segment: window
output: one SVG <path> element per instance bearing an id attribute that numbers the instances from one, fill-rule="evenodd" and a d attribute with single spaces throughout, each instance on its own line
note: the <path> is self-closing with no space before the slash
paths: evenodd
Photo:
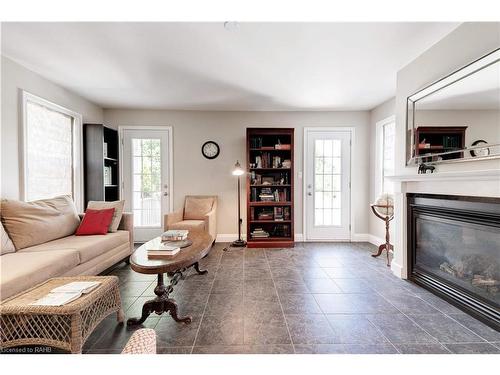
<path id="1" fill-rule="evenodd" d="M 377 133 L 377 158 L 376 179 L 377 183 L 376 194 L 376 198 L 383 193 L 393 193 L 394 189 L 393 184 L 386 176 L 394 175 L 395 171 L 395 121 L 394 116 L 392 116 L 378 123 L 376 131 Z"/>
<path id="2" fill-rule="evenodd" d="M 24 171 L 23 198 L 28 201 L 39 199 L 49 198 L 63 194 L 72 196 L 78 209 L 82 208 L 81 130 L 81 116 L 75 113 L 31 94 L 23 92 L 23 113 Z"/>

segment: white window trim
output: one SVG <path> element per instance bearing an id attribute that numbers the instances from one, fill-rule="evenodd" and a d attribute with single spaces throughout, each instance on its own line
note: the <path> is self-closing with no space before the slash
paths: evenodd
<path id="1" fill-rule="evenodd" d="M 383 140 L 383 127 L 388 124 L 395 122 L 395 115 L 392 115 L 376 123 L 376 137 L 375 141 L 376 143 L 375 148 L 376 152 L 375 167 L 375 175 L 374 177 L 375 185 L 373 201 L 374 201 L 383 193 L 382 189 L 383 183 L 383 152 L 382 148 Z"/>
<path id="2" fill-rule="evenodd" d="M 73 176 L 74 202 L 76 207 L 79 212 L 83 212 L 83 197 L 84 193 L 83 168 L 83 137 L 82 133 L 83 121 L 82 115 L 78 113 L 61 106 L 25 91 L 21 89 L 21 120 L 22 124 L 21 129 L 21 145 L 20 156 L 21 160 L 20 164 L 22 170 L 20 174 L 20 196 L 22 200 L 26 200 L 27 188 L 27 159 L 26 155 L 28 146 L 27 143 L 27 103 L 29 102 L 37 104 L 67 115 L 73 117 L 75 122 L 73 126 Z"/>

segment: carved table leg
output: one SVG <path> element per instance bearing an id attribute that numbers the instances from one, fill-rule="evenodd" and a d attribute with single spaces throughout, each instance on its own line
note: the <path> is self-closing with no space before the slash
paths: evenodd
<path id="1" fill-rule="evenodd" d="M 165 311 L 169 311 L 173 319 L 177 322 L 183 322 L 189 325 L 192 321 L 192 317 L 191 316 L 187 316 L 183 318 L 178 317 L 178 310 L 177 312 L 178 307 L 176 302 L 172 299 L 167 299 L 164 304 L 165 308 Z"/>
<path id="2" fill-rule="evenodd" d="M 385 248 L 385 244 L 381 244 L 378 248 L 378 249 L 377 253 L 371 255 L 372 257 L 376 257 L 380 256 Z"/>
<path id="3" fill-rule="evenodd" d="M 191 323 L 192 319 L 190 316 L 184 317 L 182 318 L 178 316 L 177 307 L 175 300 L 168 298 L 169 294 L 173 289 L 173 285 L 176 285 L 178 280 L 181 277 L 181 273 L 177 272 L 172 276 L 171 284 L 165 287 L 163 274 L 158 274 L 158 281 L 154 291 L 156 295 L 154 299 L 147 301 L 143 306 L 141 318 L 132 318 L 128 319 L 127 324 L 129 326 L 142 324 L 152 312 L 154 312 L 159 315 L 165 312 L 169 312 L 173 319 L 178 322 L 183 322 L 187 324 Z"/>
<path id="4" fill-rule="evenodd" d="M 207 274 L 208 272 L 208 270 L 200 270 L 199 265 L 199 263 L 197 262 L 193 264 L 195 271 L 199 274 Z"/>
<path id="5" fill-rule="evenodd" d="M 155 302 L 155 300 L 148 300 L 143 306 L 142 310 L 142 314 L 140 318 L 130 318 L 126 321 L 128 326 L 134 325 L 138 325 L 142 324 L 153 311 L 154 310 L 153 306 Z"/>

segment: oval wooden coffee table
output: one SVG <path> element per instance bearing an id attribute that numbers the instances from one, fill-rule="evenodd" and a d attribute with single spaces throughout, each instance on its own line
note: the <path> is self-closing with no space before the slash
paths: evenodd
<path id="1" fill-rule="evenodd" d="M 209 271 L 199 269 L 199 262 L 203 257 L 207 255 L 211 248 L 213 240 L 211 236 L 206 232 L 190 232 L 188 237 L 193 243 L 189 246 L 181 249 L 179 253 L 170 259 L 149 259 L 147 253 L 145 244 L 136 249 L 130 258 L 130 264 L 132 269 L 136 272 L 144 274 L 158 274 L 158 280 L 154 292 L 156 296 L 154 299 L 147 301 L 143 306 L 141 318 L 129 318 L 126 325 L 133 325 L 142 324 L 153 311 L 159 315 L 165 312 L 169 312 L 173 319 L 178 322 L 191 323 L 192 319 L 190 316 L 182 318 L 178 317 L 177 312 L 177 304 L 174 299 L 168 297 L 173 290 L 173 288 L 186 270 L 193 266 L 198 274 L 205 274 Z M 164 275 L 166 272 L 171 279 L 169 285 L 164 285 Z"/>

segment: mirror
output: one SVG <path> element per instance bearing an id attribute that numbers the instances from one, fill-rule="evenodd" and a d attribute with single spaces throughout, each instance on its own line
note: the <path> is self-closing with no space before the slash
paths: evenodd
<path id="1" fill-rule="evenodd" d="M 407 100 L 407 127 L 408 131 L 407 140 L 407 164 L 419 164 L 423 162 L 432 164 L 450 162 L 480 160 L 500 157 L 500 49 L 498 49 L 410 96 Z"/>

